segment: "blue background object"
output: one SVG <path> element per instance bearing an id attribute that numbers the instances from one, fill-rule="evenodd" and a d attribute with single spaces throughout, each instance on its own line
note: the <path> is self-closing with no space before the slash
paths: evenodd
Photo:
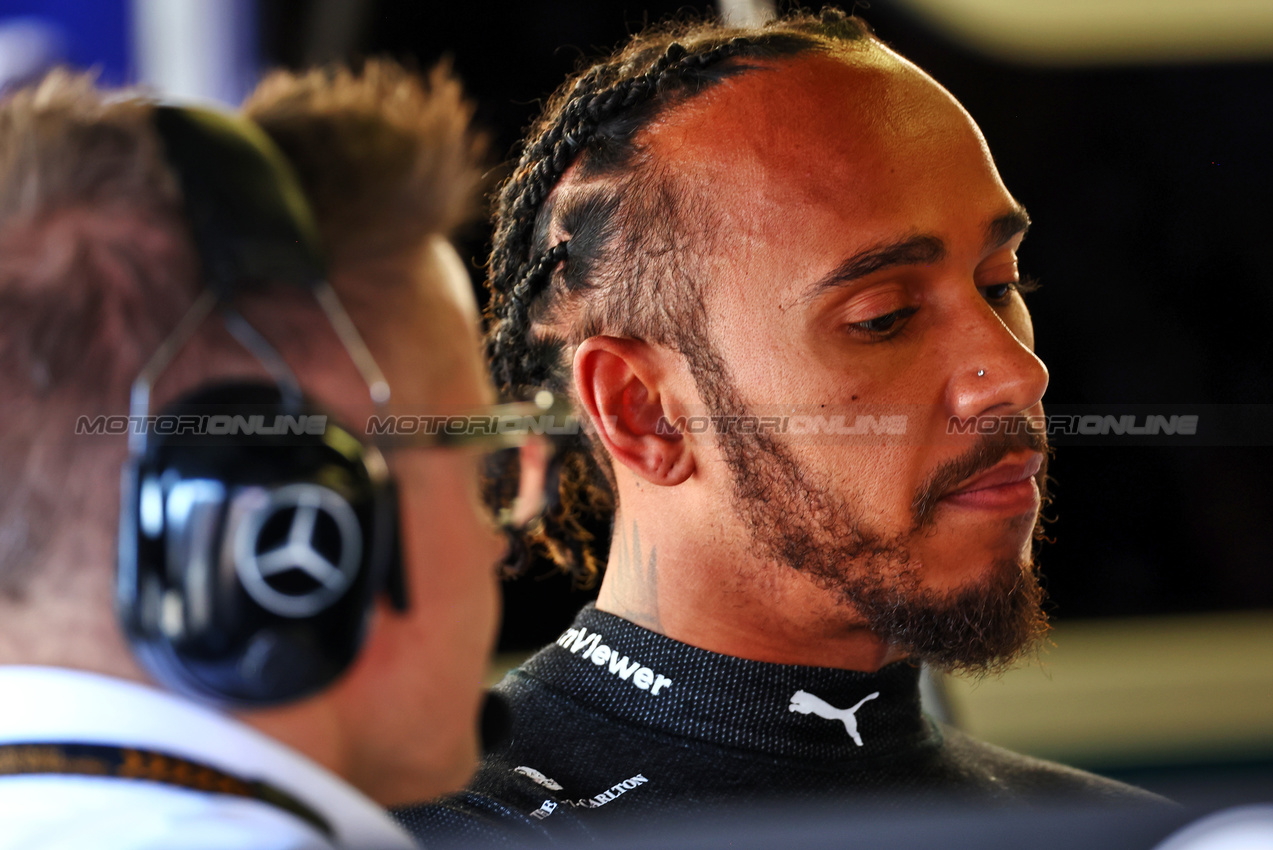
<path id="1" fill-rule="evenodd" d="M 60 59 L 73 66 L 83 68 L 100 67 L 103 82 L 116 85 L 132 81 L 135 71 L 130 56 L 131 32 L 131 5 L 129 0 L 0 0 L 0 27 L 16 18 L 27 18 L 55 27 L 63 37 L 65 53 Z"/>

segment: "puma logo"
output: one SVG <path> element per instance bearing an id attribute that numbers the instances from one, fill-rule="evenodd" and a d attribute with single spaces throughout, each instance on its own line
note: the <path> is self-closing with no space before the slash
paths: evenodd
<path id="1" fill-rule="evenodd" d="M 879 691 L 869 694 L 849 709 L 838 709 L 816 696 L 803 690 L 798 690 L 791 698 L 789 711 L 805 714 L 811 713 L 828 720 L 838 720 L 843 723 L 848 734 L 859 747 L 864 745 L 857 729 L 856 712 L 865 702 L 879 697 Z"/>

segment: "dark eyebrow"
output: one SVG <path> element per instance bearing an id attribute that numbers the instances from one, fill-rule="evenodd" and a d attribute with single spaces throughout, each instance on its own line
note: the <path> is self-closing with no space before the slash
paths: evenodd
<path id="1" fill-rule="evenodd" d="M 936 263 L 945 257 L 945 246 L 941 240 L 933 236 L 916 236 L 897 242 L 873 246 L 858 252 L 843 262 L 831 272 L 810 286 L 804 297 L 805 301 L 813 300 L 828 290 L 840 287 L 853 281 L 890 267 Z"/>
<path id="2" fill-rule="evenodd" d="M 920 235 L 896 242 L 873 246 L 863 250 L 844 261 L 835 269 L 809 287 L 803 300 L 807 302 L 815 299 L 828 290 L 840 287 L 866 276 L 891 267 L 936 263 L 945 257 L 945 244 L 936 236 Z M 1030 226 L 1030 219 L 1025 209 L 1019 206 L 1010 212 L 993 219 L 987 226 L 983 252 L 989 252 L 1004 245 L 1018 234 L 1024 234 Z"/>
<path id="3" fill-rule="evenodd" d="M 1022 207 L 1017 207 L 1011 212 L 1000 216 L 991 221 L 986 230 L 986 238 L 983 251 L 988 252 L 1004 245 L 1018 234 L 1024 234 L 1028 229 L 1031 222 L 1026 210 Z"/>

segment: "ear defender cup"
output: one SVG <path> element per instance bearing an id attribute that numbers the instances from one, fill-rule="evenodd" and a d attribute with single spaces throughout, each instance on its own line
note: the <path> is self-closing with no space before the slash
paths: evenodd
<path id="1" fill-rule="evenodd" d="M 163 685 L 202 699 L 241 707 L 292 701 L 328 686 L 349 668 L 361 648 L 379 593 L 404 610 L 406 595 L 399 550 L 396 493 L 381 453 L 302 398 L 299 386 L 285 392 L 267 384 L 226 382 L 195 390 L 149 421 L 144 439 L 130 440 L 130 458 L 123 471 L 116 599 L 118 617 L 139 661 Z M 259 127 L 239 117 L 201 108 L 155 105 L 153 122 L 167 161 L 181 187 L 184 212 L 199 260 L 202 288 L 227 306 L 238 295 L 277 282 L 312 291 L 326 278 L 317 226 L 299 183 L 282 153 Z M 147 414 L 150 388 L 194 328 L 175 329 L 134 382 L 132 401 L 147 400 L 138 413 Z M 266 342 L 248 350 L 278 358 Z"/>
<path id="2" fill-rule="evenodd" d="M 209 386 L 183 397 L 156 418 L 147 448 L 124 469 L 116 603 L 122 624 L 141 663 L 165 686 L 202 699 L 237 705 L 265 705 L 297 699 L 328 686 L 352 664 L 363 642 L 378 594 L 386 593 L 398 608 L 405 605 L 397 532 L 397 500 L 381 453 L 310 404 L 285 405 L 279 389 L 265 384 L 241 383 Z"/>

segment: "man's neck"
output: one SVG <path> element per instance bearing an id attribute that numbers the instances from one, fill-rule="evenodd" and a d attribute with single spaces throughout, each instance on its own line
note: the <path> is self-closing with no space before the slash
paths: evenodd
<path id="1" fill-rule="evenodd" d="M 0 665 L 22 665 L 60 667 L 91 672 L 146 684 L 150 681 L 133 657 L 111 611 L 81 610 L 75 606 L 53 604 L 43 605 L 37 600 L 29 600 L 21 605 L 0 604 Z"/>
<path id="2" fill-rule="evenodd" d="M 652 521 L 622 514 L 617 516 L 607 567 L 597 602 L 597 608 L 684 643 L 721 654 L 774 663 L 806 665 L 872 672 L 906 656 L 874 634 L 826 590 L 801 573 L 784 565 L 756 559 L 738 541 L 746 538 L 737 534 L 714 536 L 710 530 L 689 541 L 679 534 L 680 523 Z"/>

